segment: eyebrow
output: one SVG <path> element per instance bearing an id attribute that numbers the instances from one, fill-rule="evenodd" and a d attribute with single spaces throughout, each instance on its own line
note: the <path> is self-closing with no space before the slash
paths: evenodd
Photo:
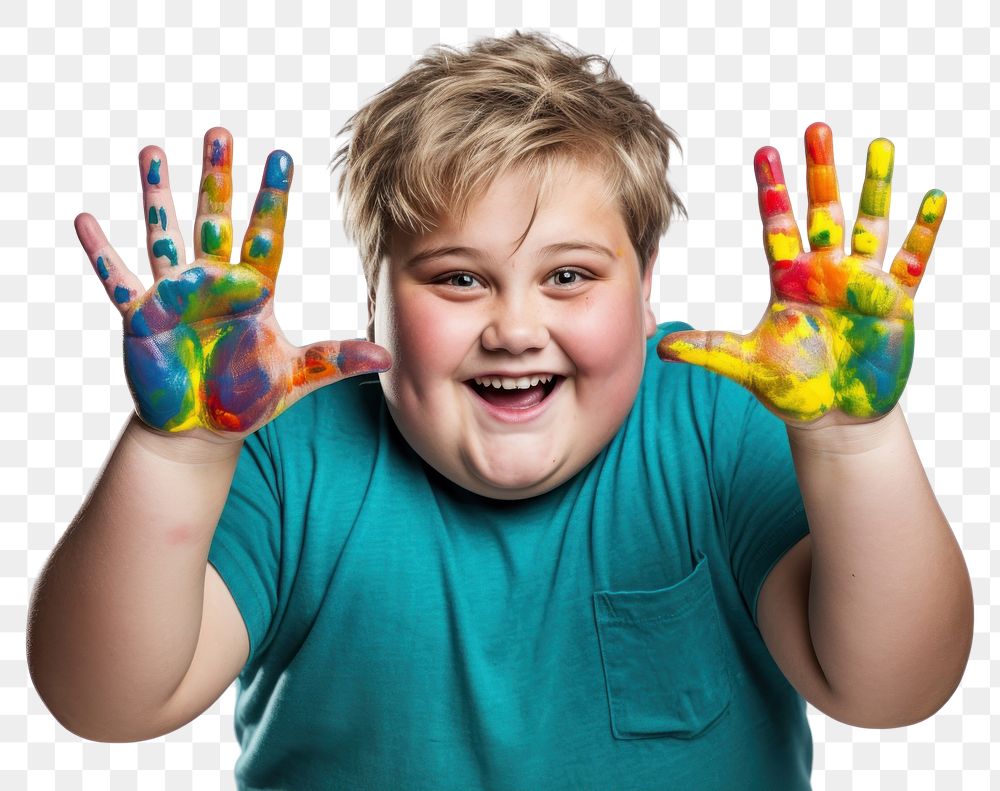
<path id="1" fill-rule="evenodd" d="M 452 256 L 466 256 L 474 258 L 485 258 L 483 252 L 475 248 L 456 246 L 441 246 L 419 252 L 408 260 L 405 264 L 406 267 L 411 267 L 427 260 Z M 609 248 L 599 244 L 582 240 L 569 240 L 548 245 L 540 250 L 543 255 L 548 256 L 563 252 L 567 252 L 583 250 L 599 254 L 613 260 L 617 257 Z"/>

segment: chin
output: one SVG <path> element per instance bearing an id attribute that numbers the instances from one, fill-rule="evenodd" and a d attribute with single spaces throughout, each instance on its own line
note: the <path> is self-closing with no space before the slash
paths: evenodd
<path id="1" fill-rule="evenodd" d="M 539 495 L 554 489 L 568 477 L 562 473 L 565 468 L 563 464 L 555 465 L 554 460 L 547 463 L 526 464 L 523 454 L 519 459 L 515 458 L 511 464 L 509 459 L 492 463 L 481 460 L 463 459 L 464 463 L 461 478 L 457 483 L 473 492 L 496 499 L 509 500 L 523 499 Z"/>

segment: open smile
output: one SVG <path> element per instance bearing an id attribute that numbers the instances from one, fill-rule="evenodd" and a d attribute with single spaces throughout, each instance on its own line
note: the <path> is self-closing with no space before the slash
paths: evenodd
<path id="1" fill-rule="evenodd" d="M 471 379 L 464 382 L 471 392 L 474 400 L 488 415 L 502 422 L 511 423 L 524 423 L 536 418 L 546 410 L 552 400 L 551 396 L 559 389 L 565 377 L 553 374 L 550 379 L 545 375 L 532 377 L 537 383 L 512 387 L 497 386 L 483 383 L 492 379 L 490 377 Z M 493 383 L 502 384 L 497 378 L 492 378 Z M 507 379 L 506 384 L 513 384 Z"/>

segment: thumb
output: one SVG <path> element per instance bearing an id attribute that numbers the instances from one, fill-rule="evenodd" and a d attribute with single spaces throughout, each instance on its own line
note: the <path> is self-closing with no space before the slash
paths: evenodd
<path id="1" fill-rule="evenodd" d="M 660 358 L 669 362 L 684 362 L 702 367 L 731 379 L 746 387 L 751 377 L 751 350 L 745 347 L 745 337 L 730 332 L 714 331 L 705 332 L 692 330 L 671 333 L 663 337 L 658 344 L 657 353 Z"/>
<path id="2" fill-rule="evenodd" d="M 292 361 L 292 390 L 297 397 L 306 393 L 297 391 L 312 390 L 341 379 L 363 374 L 388 370 L 392 364 L 391 354 L 379 345 L 363 340 L 319 342 L 300 348 Z"/>

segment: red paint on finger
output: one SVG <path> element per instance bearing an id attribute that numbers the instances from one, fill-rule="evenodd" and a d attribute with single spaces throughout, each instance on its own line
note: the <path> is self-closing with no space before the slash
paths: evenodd
<path id="1" fill-rule="evenodd" d="M 762 188 L 785 184 L 785 180 L 779 154 L 773 146 L 765 146 L 758 150 L 754 159 L 754 167 L 758 185 Z"/>
<path id="2" fill-rule="evenodd" d="M 783 185 L 777 185 L 777 186 L 761 190 L 761 194 L 762 212 L 766 218 L 779 214 L 790 212 L 791 208 L 790 200 L 787 191 Z"/>

